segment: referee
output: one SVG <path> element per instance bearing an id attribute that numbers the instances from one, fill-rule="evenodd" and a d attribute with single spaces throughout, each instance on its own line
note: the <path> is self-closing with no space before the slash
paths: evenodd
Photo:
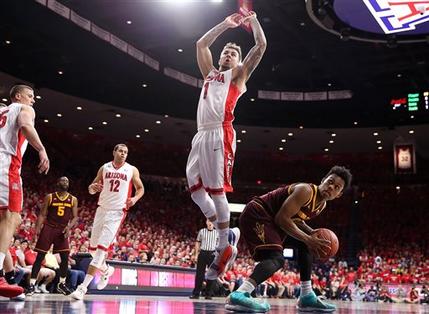
<path id="1" fill-rule="evenodd" d="M 210 265 L 213 261 L 215 248 L 217 244 L 218 238 L 218 234 L 214 227 L 213 223 L 207 219 L 206 222 L 207 227 L 203 228 L 199 231 L 195 245 L 195 257 L 197 260 L 196 272 L 195 281 L 195 285 L 191 296 L 189 297 L 192 299 L 197 299 L 199 298 L 205 276 L 206 267 Z M 208 299 L 212 297 L 206 293 L 206 298 Z"/>

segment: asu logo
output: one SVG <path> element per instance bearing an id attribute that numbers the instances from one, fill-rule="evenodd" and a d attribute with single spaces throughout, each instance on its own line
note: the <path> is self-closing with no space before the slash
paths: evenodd
<path id="1" fill-rule="evenodd" d="M 363 1 L 380 26 L 383 30 L 385 34 L 404 32 L 416 29 L 416 25 L 429 21 L 429 0 L 363 0 Z"/>
<path id="2" fill-rule="evenodd" d="M 256 225 L 254 229 L 254 230 L 256 233 L 259 239 L 264 243 L 265 243 L 265 237 L 264 224 L 262 224 L 256 223 Z"/>

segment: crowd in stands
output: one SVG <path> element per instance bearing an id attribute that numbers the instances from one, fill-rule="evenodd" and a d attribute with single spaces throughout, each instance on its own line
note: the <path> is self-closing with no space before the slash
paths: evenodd
<path id="1" fill-rule="evenodd" d="M 325 263 L 316 263 L 312 277 L 313 287 L 317 293 L 327 298 L 346 300 L 401 302 L 428 302 L 427 285 L 429 281 L 429 244 L 425 223 L 429 217 L 427 205 L 427 185 L 403 185 L 398 189 L 392 184 L 374 184 L 370 182 L 355 187 L 341 199 L 332 203 L 321 216 L 310 223 L 312 227 L 324 227 L 334 230 L 343 245 L 347 242 L 347 230 L 351 223 L 350 208 L 353 204 L 358 204 L 359 220 L 359 231 L 363 249 L 358 255 L 356 264 L 344 262 L 344 252 L 340 249 L 337 258 Z M 130 145 L 130 162 L 141 169 L 146 192 L 142 200 L 130 210 L 117 238 L 109 250 L 109 259 L 134 263 L 145 263 L 183 267 L 195 267 L 195 240 L 198 229 L 204 225 L 204 218 L 197 207 L 192 203 L 182 173 L 176 177 L 152 176 L 157 173 L 147 169 L 158 169 L 153 160 L 149 160 L 150 167 L 142 166 L 148 158 Z M 102 138 L 90 138 L 58 131 L 62 134 L 47 135 L 48 139 L 60 136 L 67 142 L 67 146 L 52 145 L 53 167 L 47 179 L 36 176 L 31 161 L 23 168 L 24 202 L 23 221 L 16 235 L 17 241 L 10 247 L 17 257 L 14 261 L 15 266 L 24 272 L 23 277 L 28 275 L 34 257 L 34 225 L 45 195 L 54 191 L 54 183 L 59 176 L 66 175 L 70 178 L 70 192 L 79 199 L 79 221 L 70 236 L 71 255 L 88 252 L 91 223 L 95 213 L 97 197 L 87 194 L 87 187 L 94 177 L 99 166 L 110 158 L 113 145 Z M 278 272 L 257 289 L 256 294 L 263 297 L 295 298 L 299 292 L 299 274 L 293 261 L 288 261 L 284 269 Z M 262 194 L 284 182 L 280 176 L 274 182 L 264 183 L 269 179 L 264 172 L 243 175 L 238 171 L 239 182 L 235 192 L 229 197 L 230 201 L 246 203 L 252 196 Z M 251 272 L 254 264 L 241 240 L 239 246 L 240 254 L 233 267 L 219 280 L 218 294 L 227 294 L 237 288 Z M 321 155 L 318 166 L 308 167 L 305 161 L 295 161 L 302 165 L 284 176 L 293 181 L 318 182 L 329 167 L 320 168 L 320 164 L 333 165 Z M 157 174 L 165 175 L 178 164 L 184 165 L 183 152 L 168 156 L 162 149 L 157 157 L 170 161 L 168 167 Z M 43 292 L 49 282 L 54 280 L 56 273 L 55 263 L 45 263 L 39 289 Z M 82 279 L 82 274 L 74 272 L 71 265 L 68 282 L 73 289 Z M 352 171 L 363 182 L 372 175 L 363 172 Z M 69 165 L 71 152 L 78 157 L 73 160 L 73 166 Z M 406 284 L 406 288 L 390 288 L 394 284 Z M 305 169 L 300 178 L 298 169 Z M 283 157 L 278 157 L 280 165 Z M 141 160 L 141 165 L 133 160 Z M 374 158 L 385 159 L 379 156 Z"/>

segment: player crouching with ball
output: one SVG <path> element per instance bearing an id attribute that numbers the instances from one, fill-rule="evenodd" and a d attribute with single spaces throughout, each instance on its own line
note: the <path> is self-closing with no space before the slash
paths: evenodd
<path id="1" fill-rule="evenodd" d="M 249 296 L 255 288 L 284 266 L 284 258 L 282 253 L 285 246 L 297 248 L 301 291 L 297 306 L 298 310 L 305 311 L 332 312 L 336 309 L 335 305 L 323 302 L 316 296 L 311 287 L 311 274 L 313 259 L 333 256 L 338 248 L 338 243 L 334 234 L 326 229 L 319 231 L 311 228 L 304 222 L 319 215 L 326 206 L 327 202 L 340 197 L 350 185 L 352 176 L 349 170 L 341 166 L 333 166 L 319 185 L 308 183 L 296 183 L 284 186 L 258 197 L 253 198 L 246 206 L 240 217 L 240 227 L 242 236 L 245 240 L 255 261 L 259 262 L 250 276 L 227 300 L 226 309 L 232 311 L 266 312 L 271 308 L 266 301 L 259 301 Z M 329 241 L 325 235 L 329 235 L 333 242 Z"/>

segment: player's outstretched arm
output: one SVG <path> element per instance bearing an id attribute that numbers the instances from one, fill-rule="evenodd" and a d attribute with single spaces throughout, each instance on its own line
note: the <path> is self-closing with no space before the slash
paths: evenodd
<path id="1" fill-rule="evenodd" d="M 34 126 L 35 113 L 33 108 L 24 104 L 21 109 L 20 113 L 18 117 L 18 123 L 24 136 L 28 141 L 32 147 L 38 151 L 40 161 L 38 167 L 39 173 L 43 173 L 47 174 L 49 170 L 50 164 L 46 151 Z"/>
<path id="2" fill-rule="evenodd" d="M 95 179 L 93 181 L 88 187 L 88 190 L 91 195 L 92 195 L 98 192 L 101 192 L 103 188 L 103 184 L 101 183 L 103 178 L 102 177 L 103 171 L 103 167 L 100 167 L 97 173 L 97 175 Z"/>
<path id="3" fill-rule="evenodd" d="M 242 23 L 249 23 L 252 29 L 254 37 L 255 44 L 244 59 L 242 67 L 242 74 L 246 82 L 248 80 L 254 70 L 257 66 L 261 60 L 263 56 L 266 49 L 267 43 L 265 35 L 263 30 L 256 16 L 255 12 L 251 11 L 243 18 Z"/>
<path id="4" fill-rule="evenodd" d="M 204 79 L 214 67 L 213 65 L 213 61 L 211 52 L 209 48 L 213 43 L 223 32 L 229 28 L 235 28 L 241 24 L 242 16 L 236 13 L 229 16 L 222 22 L 217 25 L 211 29 L 198 40 L 196 44 L 197 54 L 197 60 L 199 68 Z"/>

